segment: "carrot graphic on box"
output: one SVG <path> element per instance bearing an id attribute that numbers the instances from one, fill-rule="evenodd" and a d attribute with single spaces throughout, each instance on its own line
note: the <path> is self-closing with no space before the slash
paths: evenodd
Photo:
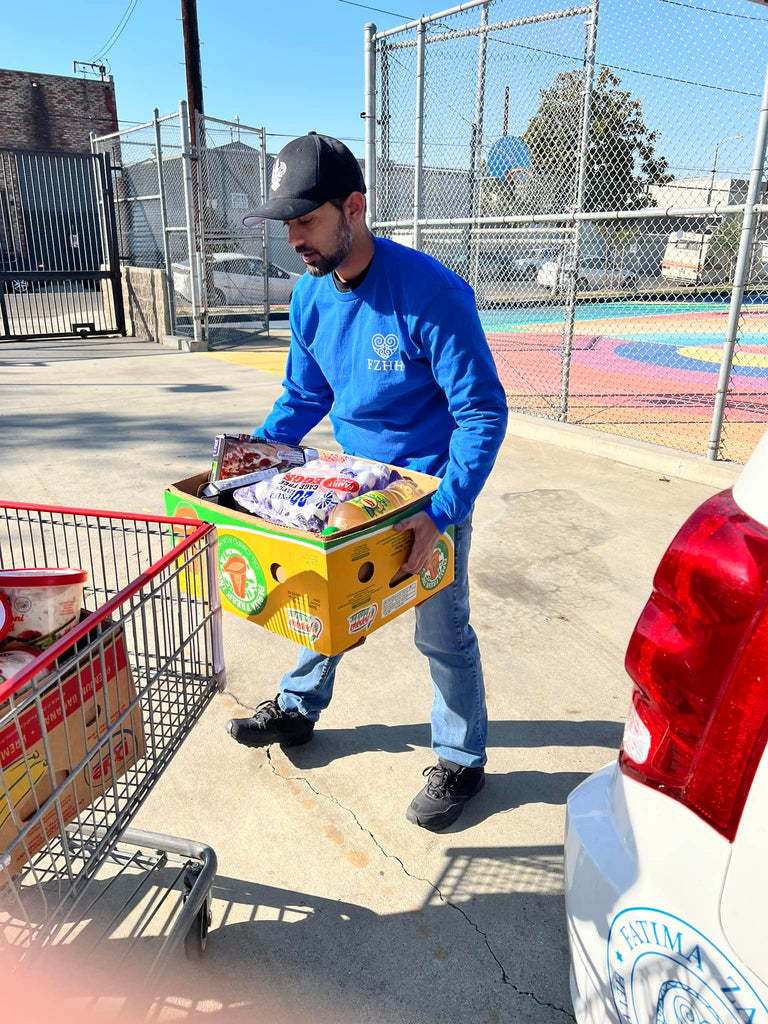
<path id="1" fill-rule="evenodd" d="M 439 571 L 440 557 L 439 552 L 435 549 L 424 571 L 428 573 L 431 581 L 436 580 Z"/>
<path id="2" fill-rule="evenodd" d="M 244 558 L 237 555 L 232 555 L 221 566 L 221 571 L 229 576 L 233 590 L 236 596 L 241 599 L 245 597 L 246 573 L 247 565 Z"/>

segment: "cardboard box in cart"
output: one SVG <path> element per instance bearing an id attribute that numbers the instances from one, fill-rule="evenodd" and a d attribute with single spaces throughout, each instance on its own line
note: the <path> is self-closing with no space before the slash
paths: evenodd
<path id="1" fill-rule="evenodd" d="M 12 876 L 33 856 L 85 807 L 110 790 L 115 781 L 144 755 L 141 709 L 136 705 L 112 740 L 99 741 L 109 725 L 115 722 L 137 695 L 127 660 L 124 634 L 120 631 L 104 643 L 104 656 L 84 655 L 64 678 L 44 691 L 40 700 L 42 715 L 35 702 L 24 708 L 23 694 L 16 697 L 18 711 L 12 714 L 9 701 L 0 706 L 0 832 L 0 868 L 5 866 Z M 44 811 L 22 841 L 13 842 L 28 822 L 38 814 L 38 807 Z M 58 800 L 44 806 L 56 786 L 67 782 Z M 4 866 L 4 853 L 11 858 Z"/>
<path id="2" fill-rule="evenodd" d="M 219 506 L 195 496 L 209 476 L 204 472 L 172 485 L 165 493 L 166 511 L 171 516 L 204 521 L 218 525 L 219 582 L 223 607 L 278 634 L 326 655 L 338 654 L 451 583 L 454 577 L 453 527 L 440 537 L 429 568 L 416 576 L 403 576 L 401 569 L 411 545 L 411 534 L 392 530 L 393 523 L 418 511 L 440 484 L 438 478 L 408 470 L 401 471 L 423 487 L 425 496 L 365 525 L 327 536 L 279 526 L 246 513 Z M 335 453 L 311 449 L 311 457 L 337 457 Z"/>

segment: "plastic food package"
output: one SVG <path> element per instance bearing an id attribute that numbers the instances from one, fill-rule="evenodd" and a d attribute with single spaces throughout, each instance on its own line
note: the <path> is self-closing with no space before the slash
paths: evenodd
<path id="1" fill-rule="evenodd" d="M 326 526 L 329 514 L 339 503 L 372 490 L 380 489 L 400 477 L 399 473 L 383 464 L 365 461 L 344 456 L 333 460 L 315 459 L 272 478 L 235 491 L 234 498 L 237 504 L 260 517 L 274 523 L 312 532 L 320 532 Z"/>
<path id="2" fill-rule="evenodd" d="M 306 460 L 306 451 L 317 455 L 316 450 L 266 441 L 259 438 L 241 434 L 235 435 L 225 434 L 215 436 L 210 481 L 217 481 L 266 469 L 288 470 L 291 466 L 302 465 Z"/>
<path id="3" fill-rule="evenodd" d="M 38 656 L 40 652 L 33 649 L 20 647 L 6 651 L 0 651 L 0 686 L 11 679 L 29 664 Z"/>
<path id="4" fill-rule="evenodd" d="M 0 591 L 5 597 L 11 609 L 11 625 L 5 636 L 6 642 L 16 641 L 28 641 L 37 646 L 48 646 L 78 621 L 82 604 L 83 585 L 87 577 L 87 571 L 78 569 L 45 567 L 34 569 L 28 568 L 0 570 Z"/>

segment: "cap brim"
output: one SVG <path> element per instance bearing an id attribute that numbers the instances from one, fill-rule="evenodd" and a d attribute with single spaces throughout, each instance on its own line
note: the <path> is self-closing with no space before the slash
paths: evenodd
<path id="1" fill-rule="evenodd" d="M 251 215 L 244 218 L 242 222 L 244 226 L 255 226 L 267 219 L 272 219 L 284 221 L 304 216 L 320 207 L 323 203 L 301 198 L 284 198 L 276 197 L 259 206 Z"/>

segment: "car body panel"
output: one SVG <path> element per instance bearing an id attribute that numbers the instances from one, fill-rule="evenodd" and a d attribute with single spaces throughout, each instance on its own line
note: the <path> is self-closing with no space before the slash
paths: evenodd
<path id="1" fill-rule="evenodd" d="M 768 431 L 766 431 L 739 477 L 734 486 L 733 493 L 734 498 L 739 507 L 755 521 L 768 527 Z"/>
<path id="2" fill-rule="evenodd" d="M 579 262 L 577 279 L 583 286 L 594 290 L 603 289 L 615 290 L 625 288 L 634 288 L 636 280 L 635 275 L 628 268 L 609 263 L 607 267 L 603 258 L 587 257 Z M 559 273 L 562 280 L 566 280 L 572 269 L 568 266 L 558 265 L 557 261 L 547 261 L 542 264 L 537 274 L 537 283 L 552 290 L 556 287 Z"/>
<path id="3" fill-rule="evenodd" d="M 733 845 L 721 899 L 721 916 L 723 930 L 731 946 L 758 976 L 768 981 L 768 942 L 766 938 L 766 922 L 768 918 L 768 888 L 764 883 L 763 873 L 768 862 L 768 826 L 766 818 L 768 803 L 768 757 L 764 756 L 755 776 Z"/>
<path id="4" fill-rule="evenodd" d="M 565 846 L 566 907 L 572 965 L 571 990 L 578 1024 L 677 1024 L 685 1021 L 727 1024 L 752 1021 L 768 1022 L 768 988 L 728 942 L 720 922 L 719 897 L 731 856 L 731 844 L 689 809 L 623 774 L 615 763 L 593 774 L 572 793 L 568 800 Z M 679 1004 L 690 1016 L 670 1016 L 669 1005 L 678 993 Z"/>
<path id="5" fill-rule="evenodd" d="M 768 1024 L 768 951 L 764 923 L 768 915 L 768 894 L 762 872 L 768 860 L 768 832 L 765 809 L 768 804 L 768 757 L 764 748 L 732 843 L 680 800 L 621 771 L 616 761 L 587 778 L 567 799 L 565 845 L 565 883 L 573 1000 L 578 1024 Z M 768 528 L 768 430 L 761 440 L 733 488 L 734 500 L 754 526 Z"/>
<path id="6" fill-rule="evenodd" d="M 262 303 L 264 298 L 263 275 L 263 262 L 260 258 L 240 253 L 213 253 L 210 258 L 212 270 L 212 284 L 215 291 L 222 294 L 208 297 L 211 305 L 245 305 Z M 272 304 L 288 304 L 292 291 L 300 276 L 274 264 L 269 263 L 269 297 Z M 181 261 L 172 265 L 174 289 L 187 300 L 191 299 L 188 261 Z"/>

